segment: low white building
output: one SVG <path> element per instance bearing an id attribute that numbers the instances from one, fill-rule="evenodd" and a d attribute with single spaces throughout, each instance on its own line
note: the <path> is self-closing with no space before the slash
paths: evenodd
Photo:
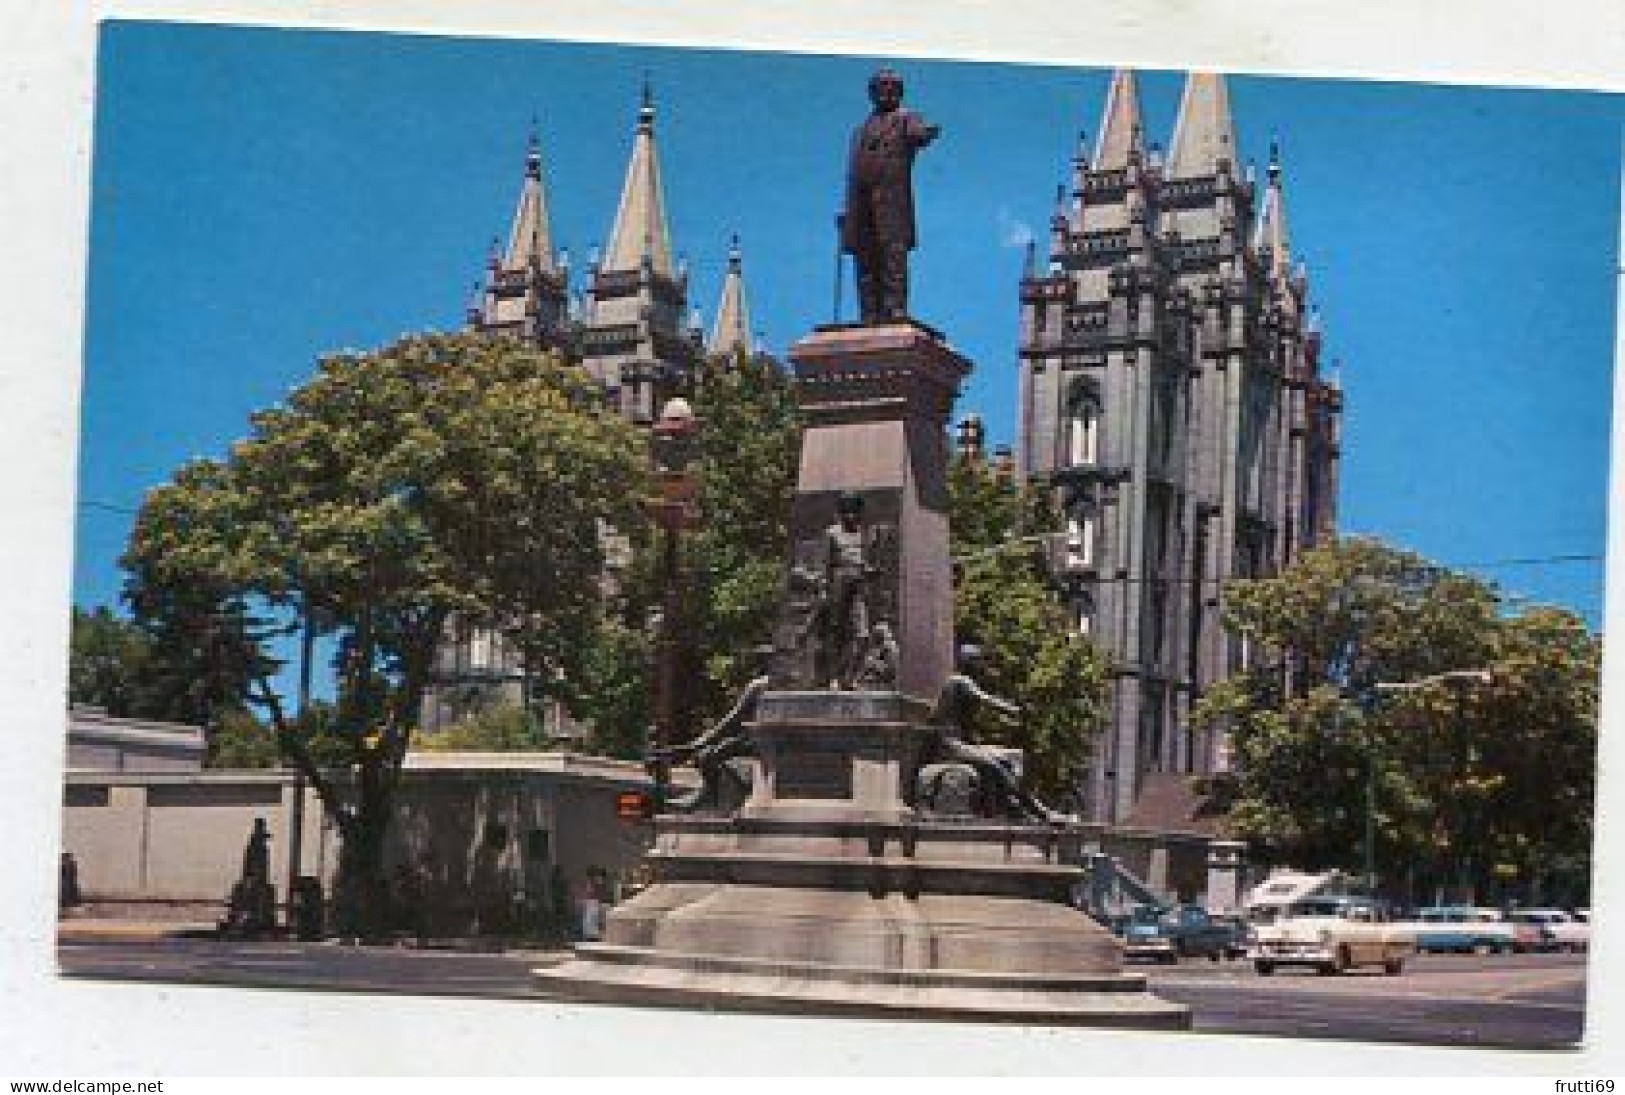
<path id="1" fill-rule="evenodd" d="M 203 766 L 206 744 L 202 727 L 168 722 L 112 717 L 101 707 L 74 705 L 68 710 L 67 763 L 68 770 L 127 771 L 199 771 Z"/>

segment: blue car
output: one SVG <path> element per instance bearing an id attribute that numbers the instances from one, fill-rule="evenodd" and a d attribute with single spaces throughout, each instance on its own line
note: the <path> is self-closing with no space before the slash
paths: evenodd
<path id="1" fill-rule="evenodd" d="M 1443 906 L 1420 910 L 1412 923 L 1419 951 L 1469 953 L 1483 952 L 1499 954 L 1517 949 L 1514 926 L 1497 910 L 1465 906 Z"/>
<path id="2" fill-rule="evenodd" d="M 1178 955 L 1172 934 L 1164 918 L 1166 910 L 1150 906 L 1141 906 L 1131 913 L 1112 918 L 1111 930 L 1123 940 L 1125 961 L 1139 959 L 1171 964 L 1177 961 Z"/>

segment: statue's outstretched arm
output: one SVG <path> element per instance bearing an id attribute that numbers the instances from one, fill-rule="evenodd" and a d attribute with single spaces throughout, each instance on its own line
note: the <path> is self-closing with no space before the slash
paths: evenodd
<path id="1" fill-rule="evenodd" d="M 738 736 L 744 724 L 753 714 L 761 693 L 766 689 L 768 678 L 764 676 L 752 680 L 742 692 L 732 708 L 713 726 L 697 737 L 688 742 L 673 746 L 667 752 L 673 756 L 691 756 L 710 747 L 723 739 Z"/>
<path id="2" fill-rule="evenodd" d="M 989 693 L 973 680 L 967 680 L 974 697 L 1007 717 L 1016 718 L 1020 716 L 1021 708 L 1012 702 Z"/>

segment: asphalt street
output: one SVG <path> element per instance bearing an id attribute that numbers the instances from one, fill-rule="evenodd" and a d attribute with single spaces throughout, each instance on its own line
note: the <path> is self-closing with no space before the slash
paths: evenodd
<path id="1" fill-rule="evenodd" d="M 1186 960 L 1177 966 L 1146 969 L 1154 993 L 1192 1007 L 1195 1030 L 1236 1034 L 1283 1035 L 1482 1047 L 1567 1048 L 1582 1040 L 1584 1029 L 1586 955 L 1527 955 L 1424 955 L 1411 958 L 1401 975 L 1390 977 L 1375 969 L 1362 969 L 1338 976 L 1321 976 L 1312 971 L 1281 970 L 1271 977 L 1260 977 L 1247 962 L 1214 963 Z"/>
<path id="2" fill-rule="evenodd" d="M 1284 970 L 1269 978 L 1257 976 L 1249 963 L 1187 960 L 1175 966 L 1130 966 L 1132 971 L 1145 973 L 1155 994 L 1192 1007 L 1194 1031 L 1485 1047 L 1565 1048 L 1584 1036 L 1585 955 L 1439 955 L 1414 957 L 1397 978 L 1363 970 L 1332 978 Z M 65 939 L 57 950 L 62 973 L 72 977 L 357 992 L 546 999 L 530 975 L 532 968 L 563 958 L 560 952 L 509 951 L 501 953 L 413 947 L 357 947 L 326 943 L 228 943 L 210 939 L 142 938 Z"/>

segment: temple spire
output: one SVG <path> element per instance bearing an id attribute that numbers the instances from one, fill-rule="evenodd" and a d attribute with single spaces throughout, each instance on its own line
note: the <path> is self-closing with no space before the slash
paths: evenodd
<path id="1" fill-rule="evenodd" d="M 751 349 L 751 330 L 742 274 L 742 258 L 737 234 L 731 240 L 727 270 L 715 319 L 706 347 L 708 353 L 715 355 L 741 352 L 749 355 Z"/>
<path id="2" fill-rule="evenodd" d="M 1092 161 L 1092 168 L 1098 171 L 1128 167 L 1131 152 L 1137 151 L 1141 140 L 1142 128 L 1137 85 L 1133 70 L 1118 69 L 1113 72 Z"/>
<path id="3" fill-rule="evenodd" d="M 556 276 L 559 272 L 552 244 L 543 177 L 539 134 L 534 120 L 528 137 L 524 179 L 505 250 L 500 260 L 500 270 L 514 274 L 535 266 L 544 273 Z"/>
<path id="4" fill-rule="evenodd" d="M 642 100 L 631 154 L 615 220 L 601 266 L 604 272 L 636 271 L 647 263 L 654 274 L 667 278 L 673 277 L 673 263 L 654 134 L 655 111 L 651 89 L 646 78 L 642 92 Z"/>
<path id="5" fill-rule="evenodd" d="M 1270 159 L 1267 171 L 1267 183 L 1259 216 L 1256 222 L 1252 244 L 1255 251 L 1268 258 L 1268 269 L 1272 278 L 1284 284 L 1291 278 L 1291 259 L 1286 217 L 1281 186 L 1281 172 L 1278 144 L 1271 142 Z"/>
<path id="6" fill-rule="evenodd" d="M 1194 72 L 1187 74 L 1168 158 L 1167 176 L 1176 179 L 1214 175 L 1219 160 L 1225 160 L 1234 171 L 1237 160 L 1235 130 L 1224 76 L 1215 73 Z"/>

